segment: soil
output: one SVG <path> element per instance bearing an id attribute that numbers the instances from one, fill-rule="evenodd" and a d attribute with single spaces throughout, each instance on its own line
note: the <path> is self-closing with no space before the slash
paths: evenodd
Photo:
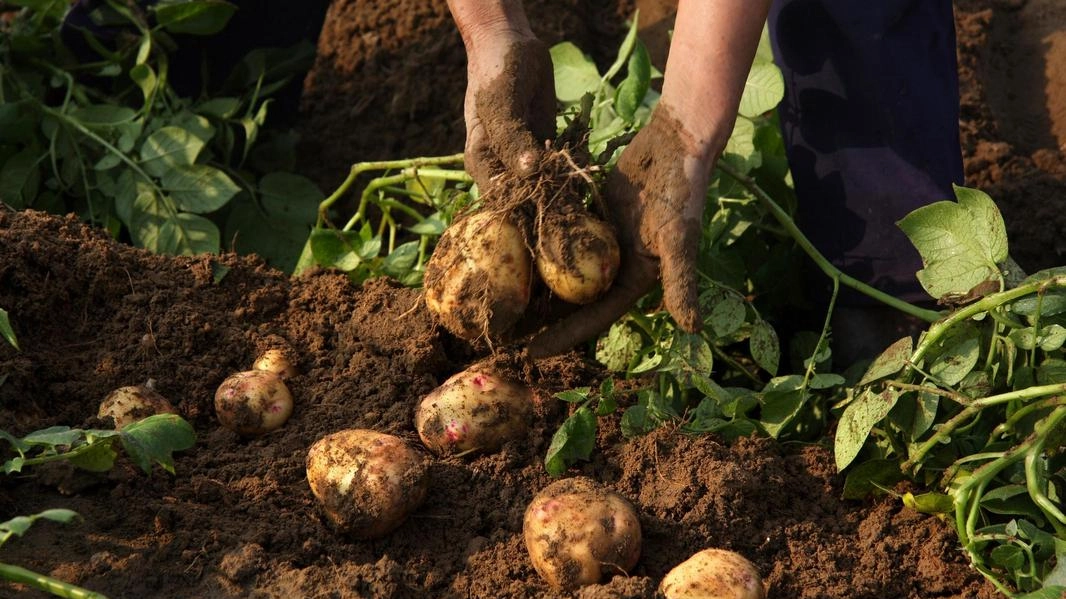
<path id="1" fill-rule="evenodd" d="M 0 520 L 55 507 L 75 509 L 84 519 L 67 527 L 43 522 L 3 548 L 3 559 L 116 597 L 559 598 L 535 573 L 522 545 L 522 517 L 531 496 L 551 482 L 541 463 L 552 433 L 566 415 L 551 392 L 599 382 L 606 374 L 576 354 L 521 366 L 521 377 L 537 387 L 540 407 L 530 432 L 493 455 L 432 460 L 427 501 L 397 531 L 378 541 L 353 541 L 333 531 L 316 505 L 303 474 L 306 451 L 315 440 L 339 429 L 361 427 L 399 435 L 420 448 L 411 417 L 418 399 L 481 355 L 434 324 L 416 292 L 379 280 L 357 289 L 342 275 L 322 270 L 290 280 L 255 257 L 164 258 L 123 246 L 69 218 L 0 211 L 0 305 L 10 312 L 23 352 L 0 345 L 0 428 L 18 435 L 52 425 L 98 427 L 97 403 L 113 389 L 151 379 L 198 431 L 197 445 L 176 457 L 176 474 L 143 474 L 125 457 L 107 474 L 91 474 L 56 465 L 0 478 Z M 650 597 L 666 571 L 699 549 L 712 545 L 742 552 L 763 572 L 774 598 L 992 598 L 996 592 L 969 567 L 948 524 L 905 509 L 893 498 L 846 502 L 827 443 L 781 445 L 752 437 L 727 446 L 710 436 L 690 437 L 668 429 L 627 441 L 612 418 L 603 420 L 593 459 L 573 470 L 606 484 L 635 503 L 644 532 L 643 554 L 631 572 L 573 594 L 584 599 Z M 454 152 L 462 148 L 463 55 L 442 0 L 409 0 L 388 4 L 335 0 L 319 43 L 319 61 L 307 81 L 302 120 L 308 160 L 320 181 L 339 179 L 353 160 Z M 985 2 L 958 0 L 964 143 L 968 183 L 985 188 L 1003 207 L 1016 258 L 1029 270 L 1060 263 L 1066 248 L 1055 243 L 1064 213 L 1053 204 L 1066 188 L 1066 163 L 1060 149 L 1066 130 L 1064 11 L 1055 0 Z M 229 373 L 247 369 L 260 352 L 277 346 L 297 356 L 300 373 L 287 381 L 296 399 L 296 412 L 284 427 L 263 437 L 246 440 L 218 426 L 211 407 L 215 389 Z M 623 27 L 615 3 L 527 2 L 548 42 L 571 36 L 608 59 Z M 44 597 L 18 587 L 0 585 L 0 597 Z"/>

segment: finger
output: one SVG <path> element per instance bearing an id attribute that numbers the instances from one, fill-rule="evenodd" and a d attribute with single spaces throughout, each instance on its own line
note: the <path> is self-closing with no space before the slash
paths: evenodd
<path id="1" fill-rule="evenodd" d="M 470 118 L 468 122 L 467 138 L 464 150 L 464 168 L 470 174 L 481 190 L 487 189 L 492 178 L 502 171 L 503 166 L 495 157 L 488 144 L 484 128 L 478 118 Z"/>
<path id="2" fill-rule="evenodd" d="M 603 298 L 576 311 L 537 335 L 529 344 L 527 350 L 529 356 L 534 359 L 544 358 L 562 353 L 604 331 L 628 311 L 656 282 L 656 259 L 644 256 L 634 256 L 623 262 L 623 266 L 613 286 Z"/>
<path id="3" fill-rule="evenodd" d="M 665 306 L 679 326 L 689 332 L 697 332 L 701 327 L 698 302 L 698 256 L 700 236 L 700 220 L 676 218 L 658 232 L 658 247 L 661 265 L 661 274 Z"/>

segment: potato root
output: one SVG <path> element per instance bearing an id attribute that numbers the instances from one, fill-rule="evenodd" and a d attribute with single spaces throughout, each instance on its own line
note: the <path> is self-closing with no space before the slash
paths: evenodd
<path id="1" fill-rule="evenodd" d="M 730 551 L 712 548 L 702 550 L 674 568 L 663 579 L 660 586 L 660 592 L 668 599 L 765 599 L 766 593 L 763 581 L 754 565 L 741 555 Z"/>
<path id="2" fill-rule="evenodd" d="M 612 285 L 620 264 L 620 248 L 612 227 L 587 213 L 571 212 L 566 214 L 545 218 L 539 229 L 536 257 L 536 267 L 541 278 L 557 297 L 569 303 L 586 304 L 596 300 Z"/>
<path id="3" fill-rule="evenodd" d="M 451 332 L 471 341 L 486 335 L 490 339 L 499 337 L 517 322 L 529 304 L 532 267 L 532 258 L 520 229 L 500 213 L 480 212 L 456 222 L 443 233 L 426 267 L 424 282 L 426 305 Z"/>
<path id="4" fill-rule="evenodd" d="M 535 569 L 554 588 L 571 590 L 580 586 L 596 583 L 609 573 L 625 573 L 634 567 L 639 558 L 641 547 L 641 529 L 637 513 L 632 504 L 620 495 L 585 477 L 575 477 L 552 483 L 535 496 L 525 512 L 523 531 L 527 550 Z"/>
<path id="5" fill-rule="evenodd" d="M 172 404 L 162 395 L 151 388 L 150 383 L 146 385 L 124 386 L 109 393 L 101 403 L 98 410 L 98 418 L 112 418 L 116 431 L 130 424 L 152 415 L 163 413 L 177 414 Z"/>
<path id="6" fill-rule="evenodd" d="M 357 539 L 370 539 L 384 536 L 399 526 L 409 514 L 421 505 L 428 489 L 428 469 L 422 456 L 399 437 L 364 429 L 347 429 L 325 436 L 312 445 L 306 458 L 306 476 L 313 494 L 317 498 L 329 520 L 341 531 Z"/>
<path id="7" fill-rule="evenodd" d="M 257 436 L 265 434 L 282 426 L 292 414 L 293 408 L 292 395 L 279 375 L 266 370 L 251 370 L 233 374 L 220 385 L 215 394 L 215 409 L 218 420 L 225 427 L 243 436 Z"/>
<path id="8" fill-rule="evenodd" d="M 473 451 L 488 452 L 498 451 L 508 440 L 525 437 L 533 416 L 532 392 L 528 387 L 485 372 L 466 370 L 451 377 L 422 400 L 416 410 L 415 426 L 421 439 L 428 449 L 439 455 Z"/>

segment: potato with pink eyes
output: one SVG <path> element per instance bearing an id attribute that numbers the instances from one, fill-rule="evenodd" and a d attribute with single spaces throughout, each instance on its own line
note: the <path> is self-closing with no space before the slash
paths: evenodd
<path id="1" fill-rule="evenodd" d="M 216 415 L 220 423 L 225 427 L 247 437 L 260 436 L 281 427 L 292 414 L 294 405 L 292 395 L 279 375 L 267 370 L 251 370 L 233 374 L 223 381 L 216 391 L 215 398 Z"/>
<path id="2" fill-rule="evenodd" d="M 702 550 L 674 568 L 663 579 L 658 590 L 668 599 L 765 599 L 767 595 L 763 581 L 754 565 L 741 555 L 727 550 L 710 548 Z"/>
<path id="3" fill-rule="evenodd" d="M 534 568 L 555 589 L 572 590 L 580 586 L 598 583 L 609 574 L 627 574 L 636 564 L 640 556 L 642 536 L 638 515 L 632 504 L 619 494 L 586 477 L 576 477 L 554 482 L 536 495 L 525 512 L 523 531 L 525 543 Z"/>
<path id="4" fill-rule="evenodd" d="M 451 377 L 421 401 L 415 413 L 415 428 L 427 448 L 439 455 L 498 451 L 508 440 L 524 438 L 529 429 L 533 414 L 532 392 L 528 387 L 491 373 L 478 370 L 466 370 Z"/>

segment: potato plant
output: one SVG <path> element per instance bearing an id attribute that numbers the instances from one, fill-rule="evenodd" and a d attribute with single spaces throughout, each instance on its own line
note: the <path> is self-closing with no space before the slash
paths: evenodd
<path id="1" fill-rule="evenodd" d="M 14 565 L 0 562 L 0 578 L 11 582 L 67 599 L 107 599 L 104 595 L 65 582 L 56 578 Z M 68 509 L 50 509 L 28 516 L 18 516 L 0 524 L 0 548 L 13 537 L 22 537 L 30 527 L 40 520 L 44 520 L 68 524 L 78 518 L 78 514 Z"/>

